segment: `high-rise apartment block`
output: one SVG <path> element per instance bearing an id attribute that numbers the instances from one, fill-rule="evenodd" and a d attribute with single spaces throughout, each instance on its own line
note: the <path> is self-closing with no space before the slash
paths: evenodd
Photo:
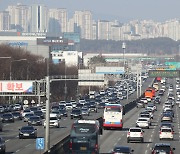
<path id="1" fill-rule="evenodd" d="M 9 12 L 7 11 L 4 11 L 0 12 L 0 31 L 5 31 L 10 29 L 10 19 Z"/>
<path id="2" fill-rule="evenodd" d="M 46 6 L 42 5 L 32 5 L 30 10 L 31 12 L 31 32 L 47 32 L 48 28 L 48 10 Z"/>

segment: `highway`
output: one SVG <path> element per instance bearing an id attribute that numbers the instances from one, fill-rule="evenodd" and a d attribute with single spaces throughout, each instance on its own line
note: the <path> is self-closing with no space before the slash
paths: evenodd
<path id="1" fill-rule="evenodd" d="M 138 142 L 131 143 L 127 143 L 127 132 L 130 127 L 136 127 L 135 123 L 137 119 L 139 114 L 143 109 L 137 108 L 135 108 L 126 114 L 124 118 L 124 126 L 123 130 L 119 131 L 115 130 L 105 130 L 100 140 L 101 140 L 100 153 L 110 153 L 112 150 L 114 146 L 118 145 L 129 146 L 133 149 L 135 154 L 150 154 L 153 147 L 155 143 L 170 143 L 172 147 L 174 147 L 177 149 L 173 152 L 176 154 L 180 154 L 180 148 L 179 144 L 180 138 L 180 114 L 178 106 L 174 106 L 175 116 L 173 120 L 174 130 L 175 131 L 174 135 L 174 139 L 173 141 L 169 140 L 159 140 L 159 128 L 161 119 L 161 114 L 163 109 L 162 104 L 159 105 L 157 105 L 157 110 L 154 114 L 154 116 L 152 126 L 150 126 L 150 129 L 143 129 L 145 130 L 144 135 L 144 143 L 136 143 Z M 165 101 L 167 96 L 167 91 L 162 100 L 163 103 Z"/>
<path id="2" fill-rule="evenodd" d="M 4 123 L 4 125 L 3 132 L 0 132 L 0 135 L 5 138 L 6 144 L 6 153 L 29 154 L 40 153 L 40 151 L 36 150 L 36 140 L 34 139 L 19 139 L 18 135 L 20 127 L 25 125 L 28 124 L 22 121 L 17 121 L 14 123 Z M 59 128 L 50 128 L 50 143 L 51 147 L 68 135 L 70 131 L 71 126 L 74 120 L 72 120 L 68 117 L 66 118 L 62 118 L 61 121 L 61 127 Z M 117 133 L 116 131 L 105 131 L 103 137 L 102 135 L 102 139 L 104 139 L 108 142 L 110 142 L 110 144 L 106 145 L 105 146 L 106 142 L 102 144 L 101 152 L 107 151 L 106 152 L 111 150 L 113 146 L 109 146 L 112 144 L 111 143 L 115 144 L 116 142 L 115 138 L 120 137 L 118 136 L 120 135 L 115 135 Z M 126 121 L 124 126 L 128 128 L 129 124 L 134 120 L 127 117 L 130 117 L 134 111 L 137 115 L 136 110 L 138 109 L 133 109 L 132 111 L 125 115 L 125 119 L 127 118 L 127 122 Z M 38 137 L 44 137 L 45 135 L 45 129 L 41 126 L 36 126 L 38 133 Z M 102 116 L 103 110 L 98 110 L 98 113 L 94 114 L 96 113 L 91 114 L 89 118 L 90 118 L 94 119 L 99 117 Z M 142 91 L 149 86 L 149 85 L 152 81 L 152 79 L 148 79 L 144 84 L 142 88 Z M 130 96 L 129 97 L 129 101 L 136 99 L 136 92 Z M 114 135 L 116 136 L 112 139 L 115 142 L 111 142 L 111 137 L 113 133 Z M 127 103 L 127 100 L 123 100 L 122 103 L 123 105 Z M 119 133 L 123 135 L 122 132 L 124 132 L 125 133 L 124 129 L 123 131 L 118 133 L 119 134 Z M 132 117 L 134 118 L 136 117 L 134 116 Z"/>

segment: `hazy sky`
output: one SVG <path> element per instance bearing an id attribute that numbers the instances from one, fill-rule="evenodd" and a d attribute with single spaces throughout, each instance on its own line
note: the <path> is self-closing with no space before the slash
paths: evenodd
<path id="1" fill-rule="evenodd" d="M 169 19 L 178 18 L 180 17 L 180 0 L 0 0 L 0 9 L 1 11 L 6 9 L 8 5 L 16 5 L 18 2 L 26 5 L 37 4 L 44 4 L 50 8 L 66 8 L 68 12 L 70 17 L 75 10 L 88 10 L 92 11 L 93 17 L 93 19 L 102 19 L 111 20 L 116 19 L 120 21 L 128 21 L 134 19 L 152 19 L 156 21 L 164 21 Z"/>

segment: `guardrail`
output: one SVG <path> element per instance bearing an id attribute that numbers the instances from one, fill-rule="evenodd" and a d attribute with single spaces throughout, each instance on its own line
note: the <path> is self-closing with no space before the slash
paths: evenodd
<path id="1" fill-rule="evenodd" d="M 44 152 L 44 154 L 61 154 L 65 153 L 64 150 L 65 148 L 66 150 L 70 148 L 68 148 L 69 139 L 70 135 L 67 136 L 56 144 L 57 145 L 52 146 L 49 151 Z M 131 110 L 135 107 L 136 107 L 137 103 L 140 99 L 144 97 L 144 92 L 140 97 L 129 103 L 124 106 L 124 109 L 125 113 L 129 112 Z M 154 80 L 153 80 L 150 85 L 152 86 L 154 82 Z M 98 120 L 103 117 L 99 117 L 99 118 L 96 119 Z"/>

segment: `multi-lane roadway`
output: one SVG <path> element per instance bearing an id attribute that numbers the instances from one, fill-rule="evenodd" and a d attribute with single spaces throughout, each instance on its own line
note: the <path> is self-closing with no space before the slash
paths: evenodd
<path id="1" fill-rule="evenodd" d="M 0 132 L 0 135 L 5 138 L 6 146 L 6 153 L 28 154 L 40 153 L 36 148 L 36 140 L 34 139 L 19 139 L 18 135 L 19 131 L 19 129 L 23 126 L 28 124 L 22 121 L 15 121 L 15 123 L 4 123 L 3 132 Z M 71 126 L 74 120 L 71 120 L 70 117 L 66 117 L 68 118 L 62 118 L 61 121 L 61 127 L 59 128 L 50 128 L 50 145 L 51 147 L 57 143 L 69 134 Z M 109 138 L 109 137 L 111 138 L 112 137 L 107 134 L 116 134 L 117 132 L 115 131 L 105 131 L 104 135 L 102 136 L 102 140 L 103 138 L 105 139 L 105 143 L 102 143 L 101 148 L 102 152 L 106 151 L 106 152 L 111 150 L 113 146 L 107 148 L 110 144 L 107 146 L 104 145 L 108 142 L 112 143 L 112 142 Z M 125 128 L 128 127 L 128 120 L 130 124 L 131 122 L 130 117 L 133 115 L 132 112 L 136 113 L 136 109 L 125 115 Z M 41 126 L 36 126 L 37 130 L 38 137 L 44 137 L 45 133 L 45 129 Z M 89 117 L 94 119 L 99 117 L 102 116 L 102 110 L 98 110 L 98 113 L 94 113 Z M 152 79 L 148 79 L 144 84 L 142 88 L 143 92 L 144 90 L 144 89 L 148 87 L 152 81 Z M 136 99 L 136 92 L 129 97 L 129 101 Z M 123 99 L 122 104 L 126 104 L 128 100 L 124 100 Z M 113 138 L 113 140 L 118 137 L 118 135 L 114 135 L 117 136 Z M 121 131 L 117 133 L 123 135 Z M 125 134 L 125 129 L 123 130 Z M 104 146 L 106 147 L 104 149 L 103 146 Z"/>

